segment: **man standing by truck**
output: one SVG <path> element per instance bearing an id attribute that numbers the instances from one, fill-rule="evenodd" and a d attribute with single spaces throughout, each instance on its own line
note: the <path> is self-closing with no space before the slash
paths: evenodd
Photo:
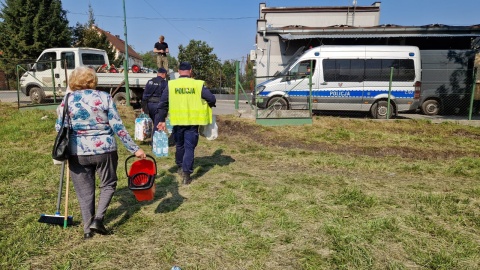
<path id="1" fill-rule="evenodd" d="M 158 123 L 157 130 L 166 130 L 165 119 L 168 112 L 170 121 L 173 126 L 173 132 L 176 146 L 175 161 L 178 167 L 178 172 L 183 178 L 183 184 L 186 185 L 190 184 L 192 180 L 190 175 L 193 171 L 194 159 L 194 151 L 199 139 L 199 125 L 205 125 L 212 122 L 212 112 L 211 107 L 215 107 L 216 99 L 209 89 L 204 86 L 204 81 L 191 78 L 192 70 L 190 63 L 186 62 L 182 62 L 178 70 L 180 77 L 177 79 L 169 81 L 166 91 L 163 91 L 160 101 L 160 105 L 155 116 Z"/>
<path id="2" fill-rule="evenodd" d="M 158 54 L 157 55 L 157 67 L 160 68 L 164 68 L 168 71 L 168 59 L 167 55 L 169 52 L 168 44 L 164 41 L 165 38 L 162 34 L 159 38 L 159 42 L 155 42 L 153 52 Z"/>

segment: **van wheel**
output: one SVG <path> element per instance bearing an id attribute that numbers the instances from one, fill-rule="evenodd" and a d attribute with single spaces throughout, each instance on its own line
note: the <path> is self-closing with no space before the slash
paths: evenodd
<path id="1" fill-rule="evenodd" d="M 372 105 L 372 106 L 370 111 L 373 118 L 378 119 L 387 119 L 387 113 L 388 109 L 387 106 L 388 102 L 386 101 L 379 101 Z M 390 105 L 390 108 L 389 115 L 388 119 L 391 119 L 393 115 L 393 111 L 394 109 L 392 105 Z"/>
<path id="2" fill-rule="evenodd" d="M 126 97 L 126 93 L 124 92 L 120 92 L 114 95 L 113 100 L 117 106 L 124 106 L 128 105 L 126 103 L 127 100 Z"/>
<path id="3" fill-rule="evenodd" d="M 288 102 L 282 97 L 278 97 L 272 97 L 268 102 L 267 107 L 272 109 L 275 110 L 288 110 Z"/>
<path id="4" fill-rule="evenodd" d="M 30 98 L 32 103 L 35 104 L 43 103 L 45 100 L 45 94 L 43 90 L 41 88 L 37 87 L 32 87 L 30 90 L 30 94 L 29 92 Z"/>
<path id="5" fill-rule="evenodd" d="M 439 113 L 440 109 L 440 105 L 438 101 L 436 100 L 430 99 L 432 100 L 426 100 L 426 101 L 422 103 L 421 109 L 424 115 L 436 115 Z"/>

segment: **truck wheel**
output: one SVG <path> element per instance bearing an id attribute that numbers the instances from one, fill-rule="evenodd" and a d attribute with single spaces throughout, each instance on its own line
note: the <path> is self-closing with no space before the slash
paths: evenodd
<path id="1" fill-rule="evenodd" d="M 373 118 L 378 119 L 387 119 L 387 110 L 388 112 L 387 103 L 388 105 L 387 101 L 379 101 L 372 105 L 372 106 L 370 111 Z M 394 109 L 392 105 L 390 105 L 390 108 L 388 120 L 392 118 Z"/>
<path id="2" fill-rule="evenodd" d="M 439 113 L 440 109 L 440 105 L 438 101 L 436 100 L 430 99 L 432 100 L 426 100 L 426 101 L 422 103 L 421 109 L 424 115 L 436 115 Z"/>
<path id="3" fill-rule="evenodd" d="M 117 106 L 124 106 L 128 105 L 126 103 L 127 100 L 126 97 L 126 93 L 122 92 L 120 92 L 114 95 L 113 100 Z"/>
<path id="4" fill-rule="evenodd" d="M 30 90 L 30 94 L 29 92 L 30 98 L 32 103 L 35 104 L 43 103 L 45 100 L 45 96 L 44 92 L 41 88 L 37 87 L 32 87 Z"/>
<path id="5" fill-rule="evenodd" d="M 272 109 L 275 110 L 288 110 L 288 102 L 282 97 L 277 96 L 270 98 L 270 99 L 267 104 L 267 107 Z"/>

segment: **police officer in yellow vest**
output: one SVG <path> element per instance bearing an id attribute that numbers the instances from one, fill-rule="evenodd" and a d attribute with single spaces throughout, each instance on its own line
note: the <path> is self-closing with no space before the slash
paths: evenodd
<path id="1" fill-rule="evenodd" d="M 212 122 L 212 112 L 211 107 L 215 107 L 216 99 L 209 89 L 204 86 L 204 81 L 191 78 L 192 68 L 189 62 L 182 62 L 179 66 L 179 78 L 168 82 L 167 90 L 162 92 L 158 109 L 155 117 L 158 122 L 157 126 L 158 130 L 165 130 L 165 119 L 169 113 L 170 122 L 173 127 L 173 134 L 176 146 L 175 158 L 178 168 L 178 172 L 183 178 L 183 184 L 187 185 L 191 183 L 191 173 L 193 173 L 194 157 L 194 151 L 199 139 L 199 125 L 205 125 Z"/>

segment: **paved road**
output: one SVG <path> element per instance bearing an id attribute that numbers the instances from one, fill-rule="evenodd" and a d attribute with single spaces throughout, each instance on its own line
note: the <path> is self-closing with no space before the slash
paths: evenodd
<path id="1" fill-rule="evenodd" d="M 217 95 L 217 106 L 213 108 L 213 113 L 217 115 L 230 115 L 228 114 L 240 115 L 243 117 L 254 118 L 254 113 L 246 102 L 246 100 L 239 101 L 239 109 L 235 109 L 235 104 L 232 95 Z M 397 119 L 426 119 L 436 123 L 440 123 L 446 121 L 469 125 L 478 126 L 480 127 L 480 115 L 476 115 L 472 116 L 472 120 L 468 120 L 468 115 L 455 116 L 450 115 L 446 116 L 442 115 L 429 116 L 417 113 L 410 113 L 406 114 L 400 114 Z M 0 102 L 17 102 L 17 91 L 0 91 Z M 30 99 L 22 93 L 20 93 L 20 100 L 22 104 L 26 104 L 30 103 Z M 352 118 L 365 118 L 365 115 L 351 115 Z"/>

